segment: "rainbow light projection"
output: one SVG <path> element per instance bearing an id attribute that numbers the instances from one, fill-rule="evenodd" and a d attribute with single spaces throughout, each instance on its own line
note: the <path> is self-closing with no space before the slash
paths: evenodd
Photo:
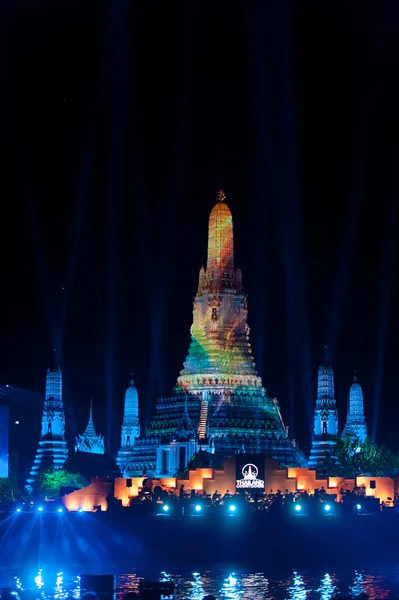
<path id="1" fill-rule="evenodd" d="M 257 376 L 249 342 L 249 328 L 247 324 L 247 302 L 243 291 L 241 269 L 234 269 L 233 236 L 233 223 L 231 211 L 226 204 L 224 192 L 219 191 L 219 200 L 212 210 L 209 218 L 208 241 L 208 257 L 206 270 L 202 267 L 200 271 L 198 291 L 194 303 L 190 349 L 177 384 L 189 392 L 199 392 L 210 388 L 231 391 L 241 386 L 259 389 L 262 385 L 261 378 Z"/>
<path id="2" fill-rule="evenodd" d="M 210 454 L 219 453 L 228 456 L 237 453 L 267 453 L 281 464 L 291 466 L 306 466 L 307 460 L 289 437 L 281 416 L 277 399 L 268 397 L 256 372 L 249 341 L 249 328 L 247 322 L 247 301 L 242 285 L 242 272 L 234 267 L 233 238 L 233 222 L 231 213 L 225 202 L 225 194 L 220 190 L 219 200 L 210 213 L 208 235 L 208 256 L 206 269 L 202 267 L 199 274 L 199 284 L 193 307 L 193 317 L 189 350 L 172 397 L 158 399 L 154 416 L 147 429 L 145 439 L 136 440 L 124 469 L 126 476 L 139 476 L 144 472 L 172 474 L 181 467 L 181 457 L 185 456 L 185 465 L 197 451 L 206 449 Z"/>

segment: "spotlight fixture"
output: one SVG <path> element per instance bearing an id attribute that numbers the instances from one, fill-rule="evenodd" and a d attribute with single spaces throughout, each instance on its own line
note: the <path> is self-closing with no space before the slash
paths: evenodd
<path id="1" fill-rule="evenodd" d="M 357 510 L 361 510 L 362 506 L 360 504 L 356 504 L 356 506 Z"/>
<path id="2" fill-rule="evenodd" d="M 83 509 L 81 508 L 79 508 L 78 511 L 79 513 L 83 513 Z"/>
<path id="3" fill-rule="evenodd" d="M 61 507 L 57 509 L 58 511 L 58 513 L 62 513 L 63 511 L 63 510 Z"/>
<path id="4" fill-rule="evenodd" d="M 21 508 L 18 507 L 16 510 L 17 513 L 20 513 L 21 512 Z"/>
<path id="5" fill-rule="evenodd" d="M 295 511 L 300 512 L 302 508 L 300 504 L 295 504 Z"/>
<path id="6" fill-rule="evenodd" d="M 169 507 L 166 503 L 164 506 L 163 504 L 163 510 L 164 512 L 168 512 L 169 511 Z"/>
<path id="7" fill-rule="evenodd" d="M 331 508 L 331 505 L 330 504 L 326 504 L 324 507 L 324 509 L 326 512 L 330 512 Z"/>
<path id="8" fill-rule="evenodd" d="M 202 509 L 201 505 L 197 504 L 195 507 L 195 511 L 198 512 L 200 512 Z"/>
<path id="9" fill-rule="evenodd" d="M 232 504 L 232 505 L 229 506 L 229 509 L 231 513 L 234 513 L 236 510 L 236 506 Z"/>
<path id="10" fill-rule="evenodd" d="M 38 509 L 39 512 L 42 512 L 43 511 L 43 507 L 41 506 L 39 506 Z"/>

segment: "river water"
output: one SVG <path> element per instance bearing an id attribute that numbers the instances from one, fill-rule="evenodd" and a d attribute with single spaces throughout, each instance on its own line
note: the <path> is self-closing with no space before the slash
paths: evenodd
<path id="1" fill-rule="evenodd" d="M 214 594 L 218 599 L 235 600 L 258 600 L 262 599 L 273 600 L 311 600 L 315 599 L 328 600 L 338 592 L 345 593 L 350 592 L 355 595 L 365 592 L 371 599 L 399 599 L 399 567 L 381 570 L 344 568 L 337 570 L 289 570 L 279 573 L 271 571 L 253 572 L 236 569 L 204 568 L 198 571 L 143 574 L 133 569 L 131 573 L 116 575 L 118 600 L 122 600 L 123 594 L 129 591 L 138 591 L 138 586 L 141 579 L 173 580 L 176 585 L 175 599 L 189 598 L 195 600 L 201 600 L 205 594 Z M 0 587 L 9 586 L 24 589 L 38 589 L 43 597 L 52 597 L 58 600 L 65 600 L 69 595 L 80 597 L 80 575 L 43 569 L 39 571 L 24 572 L 24 568 L 19 570 L 18 574 L 0 571 Z M 103 574 L 104 571 L 93 569 L 93 573 Z"/>

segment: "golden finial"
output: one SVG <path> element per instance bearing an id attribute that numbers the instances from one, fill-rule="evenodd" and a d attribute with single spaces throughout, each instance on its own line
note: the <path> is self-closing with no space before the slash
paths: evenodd
<path id="1" fill-rule="evenodd" d="M 225 195 L 224 191 L 221 188 L 220 190 L 219 188 L 218 197 L 219 202 L 223 202 L 224 201 L 226 196 Z"/>

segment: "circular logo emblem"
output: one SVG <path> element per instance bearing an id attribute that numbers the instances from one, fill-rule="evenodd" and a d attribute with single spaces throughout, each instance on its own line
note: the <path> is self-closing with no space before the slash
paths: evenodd
<path id="1" fill-rule="evenodd" d="M 244 479 L 256 479 L 258 475 L 258 468 L 253 464 L 248 464 L 244 466 L 242 470 L 242 474 Z"/>

